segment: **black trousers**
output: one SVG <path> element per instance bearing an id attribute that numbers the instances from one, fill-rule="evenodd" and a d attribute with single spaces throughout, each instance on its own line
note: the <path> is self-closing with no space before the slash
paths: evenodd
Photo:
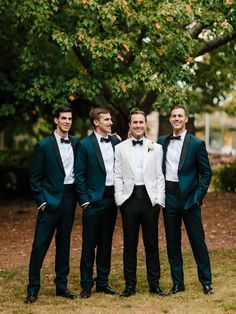
<path id="1" fill-rule="evenodd" d="M 101 201 L 95 204 L 89 204 L 83 212 L 82 225 L 83 223 L 82 242 L 82 249 L 80 266 L 81 278 L 81 287 L 92 286 L 94 285 L 94 279 L 96 282 L 96 286 L 100 288 L 108 286 L 108 280 L 111 264 L 111 260 L 112 240 L 117 214 L 117 209 L 114 198 L 114 189 L 112 193 L 105 193 Z M 95 259 L 96 261 L 97 278 L 93 279 L 93 270 Z"/>
<path id="2" fill-rule="evenodd" d="M 137 250 L 140 225 L 142 228 L 142 232 L 146 256 L 147 277 L 150 288 L 154 288 L 159 284 L 160 274 L 159 249 L 158 246 L 158 221 L 160 209 L 159 205 L 152 207 L 151 202 L 144 186 L 136 186 L 131 196 L 120 208 L 122 217 L 123 228 L 124 244 L 123 263 L 124 261 L 124 275 L 127 286 L 135 287 L 137 282 L 136 272 L 137 268 Z"/>
<path id="3" fill-rule="evenodd" d="M 184 223 L 193 253 L 197 266 L 199 281 L 204 285 L 210 285 L 212 280 L 210 261 L 207 246 L 206 247 L 204 232 L 202 223 L 200 206 L 196 204 L 191 208 L 184 210 L 181 206 L 181 199 L 178 187 L 178 183 L 167 182 L 166 187 L 166 206 L 163 212 L 167 244 L 167 248 L 169 263 L 170 264 L 172 280 L 174 284 L 184 284 L 183 262 L 181 246 L 181 230 L 182 222 Z"/>
<path id="4" fill-rule="evenodd" d="M 39 210 L 37 216 L 35 234 L 31 253 L 29 269 L 29 283 L 27 287 L 27 292 L 30 294 L 37 294 L 40 288 L 40 273 L 43 263 L 45 257 L 52 240 L 54 234 L 56 230 L 55 241 L 56 239 L 56 248 L 55 267 L 56 277 L 54 281 L 57 289 L 64 290 L 67 288 L 67 279 L 69 272 L 70 244 L 71 233 L 75 215 L 76 200 L 73 186 L 66 186 L 63 198 L 60 205 L 57 209 L 51 211 L 49 205 L 43 211 Z"/>

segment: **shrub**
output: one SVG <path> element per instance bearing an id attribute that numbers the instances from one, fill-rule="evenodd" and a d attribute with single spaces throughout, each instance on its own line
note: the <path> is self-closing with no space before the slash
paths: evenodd
<path id="1" fill-rule="evenodd" d="M 236 192 L 236 161 L 226 165 L 219 168 L 213 172 L 213 176 L 211 186 L 214 191 L 221 191 Z"/>
<path id="2" fill-rule="evenodd" d="M 30 191 L 29 180 L 31 165 L 32 157 L 32 153 L 33 152 L 29 151 L 5 150 L 0 152 L 0 196 L 4 198 L 8 198 L 23 197 L 30 196 L 31 192 Z"/>

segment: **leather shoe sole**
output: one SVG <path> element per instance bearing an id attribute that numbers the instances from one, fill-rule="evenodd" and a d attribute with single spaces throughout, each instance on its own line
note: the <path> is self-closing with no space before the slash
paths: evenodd
<path id="1" fill-rule="evenodd" d="M 38 295 L 28 295 L 24 302 L 26 304 L 31 304 L 37 301 L 38 297 Z"/>
<path id="2" fill-rule="evenodd" d="M 135 289 L 125 289 L 120 295 L 120 297 L 129 297 L 136 294 L 136 293 Z"/>
<path id="3" fill-rule="evenodd" d="M 84 288 L 83 288 L 80 294 L 80 298 L 87 298 L 91 297 L 92 293 L 92 288 L 90 287 L 86 287 Z"/>
<path id="4" fill-rule="evenodd" d="M 115 295 L 116 293 L 117 292 L 110 287 L 111 286 L 108 286 L 104 287 L 98 287 L 96 288 L 96 292 L 101 293 L 109 294 L 111 295 Z"/>
<path id="5" fill-rule="evenodd" d="M 214 289 L 209 285 L 205 285 L 204 287 L 203 285 L 203 290 L 204 294 L 209 295 L 213 294 L 214 293 Z"/>
<path id="6" fill-rule="evenodd" d="M 149 290 L 150 294 L 152 294 L 162 296 L 167 296 L 167 293 L 163 291 L 160 287 L 155 287 L 157 288 L 150 288 Z"/>
<path id="7" fill-rule="evenodd" d="M 56 291 L 56 296 L 63 297 L 69 299 L 73 299 L 77 298 L 77 295 L 73 294 L 68 290 L 63 290 L 65 291 Z"/>
<path id="8" fill-rule="evenodd" d="M 185 287 L 182 283 L 182 285 L 174 285 L 171 290 L 169 294 L 174 294 L 185 291 Z"/>

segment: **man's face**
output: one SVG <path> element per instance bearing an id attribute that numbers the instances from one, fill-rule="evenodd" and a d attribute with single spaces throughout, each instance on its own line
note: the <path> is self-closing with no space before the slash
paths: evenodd
<path id="1" fill-rule="evenodd" d="M 129 131 L 132 135 L 133 137 L 137 139 L 141 139 L 146 133 L 147 128 L 147 124 L 145 120 L 145 117 L 141 114 L 135 114 L 131 115 L 131 120 L 129 124 L 130 129 Z"/>
<path id="2" fill-rule="evenodd" d="M 95 128 L 97 133 L 103 136 L 106 136 L 112 132 L 112 128 L 111 128 L 113 124 L 112 119 L 110 113 L 105 113 L 107 114 L 100 114 L 99 116 L 99 120 L 94 120 L 94 122 Z"/>
<path id="3" fill-rule="evenodd" d="M 59 135 L 64 135 L 68 133 L 71 127 L 72 123 L 72 113 L 70 112 L 61 112 L 59 116 L 59 118 L 54 118 L 54 121 L 57 127 L 57 131 Z"/>
<path id="4" fill-rule="evenodd" d="M 172 110 L 169 120 L 173 130 L 173 133 L 177 134 L 181 134 L 185 129 L 185 126 L 188 120 L 188 117 L 187 117 L 185 112 L 184 109 L 180 108 L 175 108 L 177 109 Z"/>

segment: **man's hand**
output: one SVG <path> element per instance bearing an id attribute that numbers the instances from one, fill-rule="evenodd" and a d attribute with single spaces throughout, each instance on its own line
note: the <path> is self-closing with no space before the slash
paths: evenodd
<path id="1" fill-rule="evenodd" d="M 123 140 L 121 138 L 116 132 L 110 135 L 115 136 L 121 141 Z"/>

